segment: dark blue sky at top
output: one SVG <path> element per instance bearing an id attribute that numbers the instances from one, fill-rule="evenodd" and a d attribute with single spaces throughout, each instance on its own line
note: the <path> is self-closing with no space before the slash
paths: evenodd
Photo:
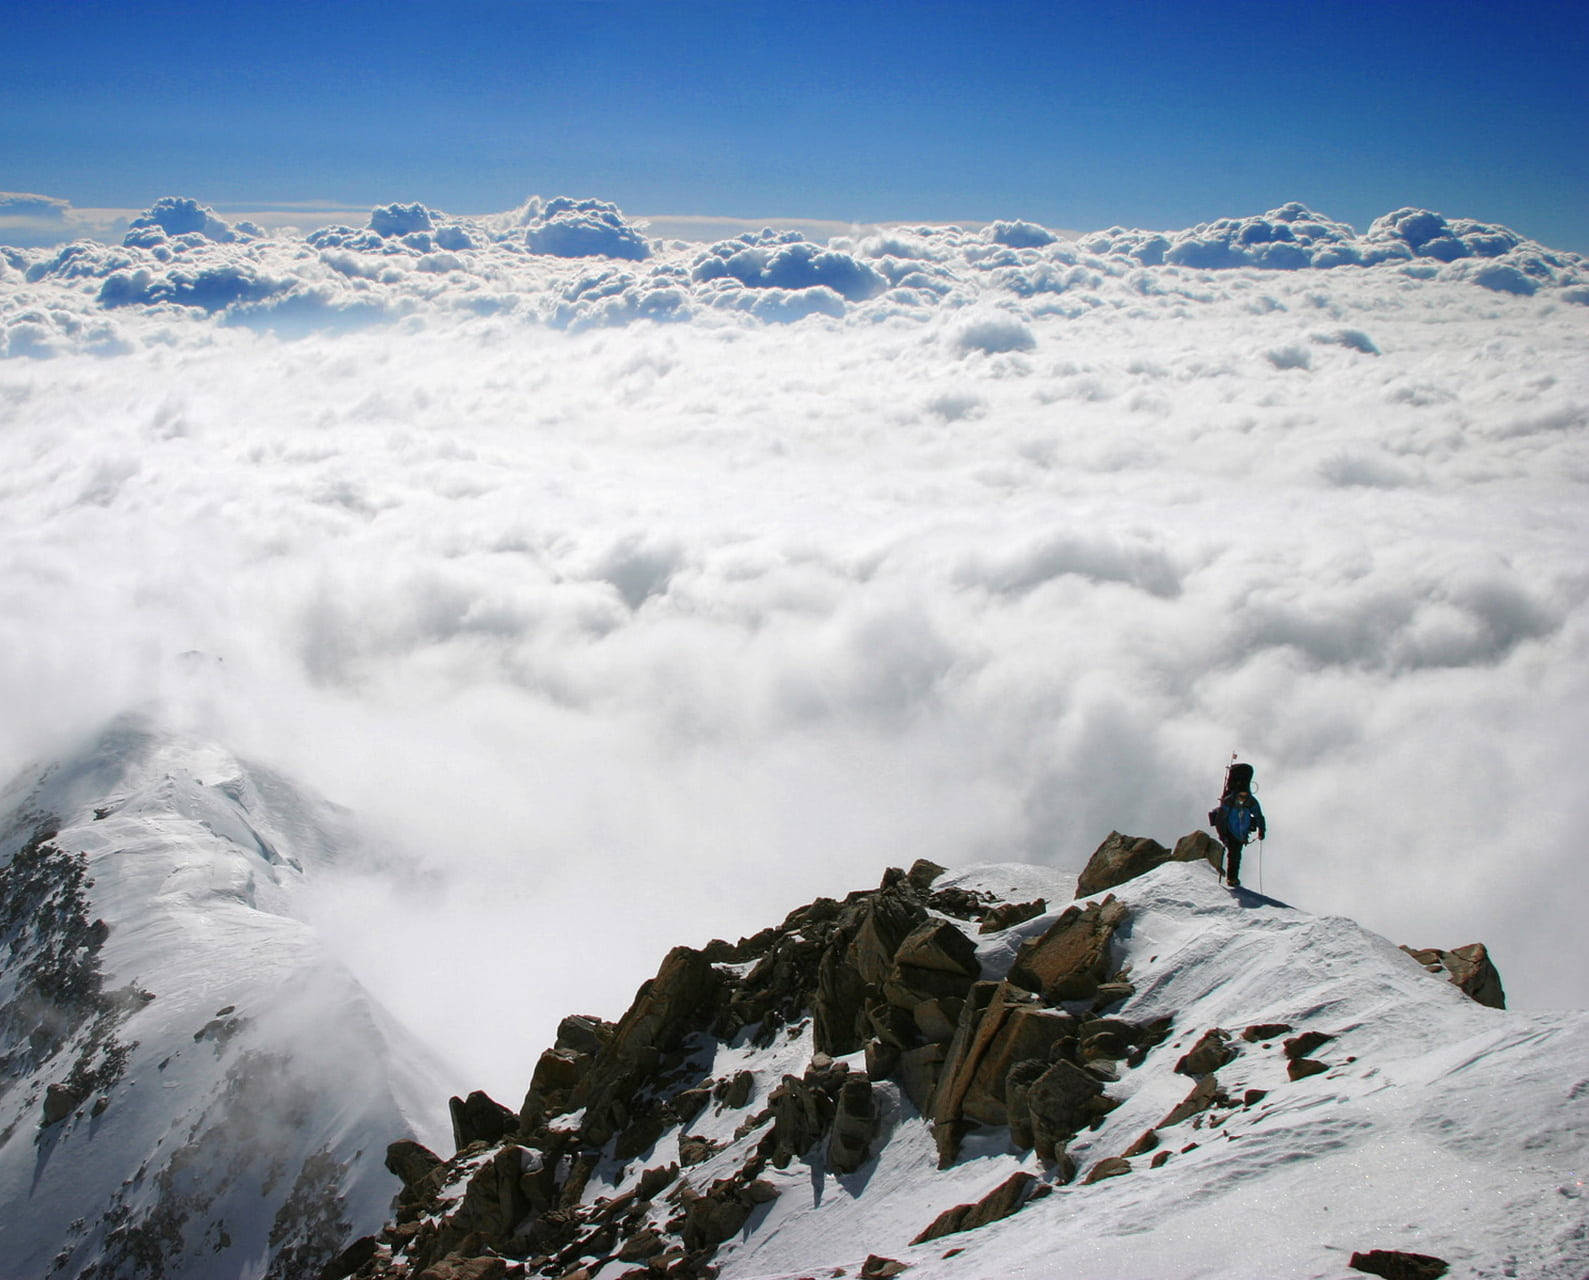
<path id="1" fill-rule="evenodd" d="M 63 197 L 79 206 L 144 207 L 163 194 L 191 195 L 223 209 L 315 200 L 350 206 L 411 199 L 462 214 L 509 209 L 530 193 L 600 196 L 631 212 L 806 217 L 862 221 L 1027 218 L 1057 227 L 1182 226 L 1220 215 L 1259 212 L 1293 198 L 1359 226 L 1403 204 L 1506 223 L 1545 243 L 1589 252 L 1588 5 L 1429 3 L 893 3 L 634 3 L 629 0 L 483 0 L 422 4 L 402 0 L 200 4 L 117 0 L 0 0 L 0 188 Z"/>

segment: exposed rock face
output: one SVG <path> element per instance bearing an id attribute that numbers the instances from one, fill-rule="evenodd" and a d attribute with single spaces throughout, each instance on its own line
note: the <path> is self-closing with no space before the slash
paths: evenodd
<path id="1" fill-rule="evenodd" d="M 517 1130 L 519 1118 L 512 1110 L 496 1102 L 483 1092 L 475 1090 L 465 1100 L 454 1097 L 449 1100 L 455 1149 L 459 1151 L 476 1141 L 495 1142 Z"/>
<path id="2" fill-rule="evenodd" d="M 1444 973 L 1450 981 L 1480 1004 L 1499 1009 L 1505 1009 L 1505 995 L 1499 973 L 1490 959 L 1484 943 L 1474 943 L 1448 951 L 1435 948 L 1419 949 L 1403 946 L 1402 950 L 1406 951 L 1430 972 L 1439 975 Z"/>

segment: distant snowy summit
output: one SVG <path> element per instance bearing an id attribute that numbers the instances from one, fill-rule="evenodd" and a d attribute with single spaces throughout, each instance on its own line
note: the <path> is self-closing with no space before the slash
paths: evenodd
<path id="1" fill-rule="evenodd" d="M 618 1023 L 572 1014 L 541 1057 L 516 1112 L 481 1093 L 452 1100 L 456 1154 L 445 1160 L 413 1141 L 392 1144 L 386 1162 L 404 1184 L 393 1223 L 353 1245 L 324 1273 L 328 1280 L 527 1276 L 792 1280 L 793 1276 L 1050 1277 L 1055 1275 L 1201 1277 L 1518 1275 L 1577 1280 L 1589 1264 L 1581 1159 L 1589 1133 L 1589 1014 L 1521 1015 L 1501 1011 L 1499 978 L 1478 948 L 1410 954 L 1344 919 L 1319 919 L 1217 880 L 1218 844 L 1201 832 L 1166 847 L 1112 833 L 1077 881 L 1044 868 L 1001 864 L 951 875 L 929 862 L 889 872 L 878 889 L 816 901 L 748 939 L 672 950 Z"/>
<path id="2" fill-rule="evenodd" d="M 1363 233 L 1293 202 L 1257 216 L 1220 219 L 1175 232 L 1113 228 L 1071 239 L 1027 221 L 996 221 L 983 227 L 902 226 L 815 242 L 799 231 L 769 228 L 712 243 L 656 239 L 609 201 L 534 197 L 510 214 L 461 218 L 409 202 L 376 207 L 364 226 L 328 225 L 303 235 L 271 234 L 248 222 L 229 223 L 192 198 L 167 197 L 131 221 L 120 245 L 81 239 L 57 248 L 0 248 L 0 354 L 41 356 L 77 350 L 111 354 L 155 337 L 140 325 L 218 317 L 225 323 L 296 335 L 429 315 L 459 322 L 512 316 L 563 329 L 734 315 L 761 323 L 785 323 L 816 316 L 870 320 L 917 316 L 980 301 L 1012 308 L 1119 305 L 1207 272 L 1374 269 L 1415 281 L 1468 283 L 1501 294 L 1589 303 L 1589 264 L 1581 255 L 1548 249 L 1505 227 L 1409 208 L 1386 214 Z"/>
<path id="3" fill-rule="evenodd" d="M 380 1157 L 395 1135 L 424 1135 L 439 1086 L 429 1058 L 338 965 L 300 910 L 317 874 L 346 847 L 347 817 L 278 774 L 128 717 L 69 758 L 23 775 L 0 798 L 0 1244 L 0 1275 L 68 1280 L 210 1280 L 217 1275 L 294 1280 L 313 1275 L 356 1234 L 384 1218 L 394 1185 Z"/>

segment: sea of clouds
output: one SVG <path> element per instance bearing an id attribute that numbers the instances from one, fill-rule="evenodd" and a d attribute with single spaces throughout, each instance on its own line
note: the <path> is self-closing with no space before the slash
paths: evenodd
<path id="1" fill-rule="evenodd" d="M 377 207 L 364 225 L 272 233 L 173 197 L 133 219 L 122 241 L 0 249 L 0 768 L 53 754 L 122 708 L 147 704 L 289 770 L 362 815 L 378 836 L 323 893 L 325 925 L 379 995 L 462 1062 L 460 1088 L 485 1084 L 513 1103 L 558 1016 L 577 1007 L 613 1017 L 669 945 L 751 932 L 818 893 L 841 894 L 911 860 L 1080 862 L 1112 828 L 1169 842 L 1202 824 L 1233 750 L 1254 763 L 1272 832 L 1261 859 L 1264 891 L 1420 946 L 1489 942 L 1517 1006 L 1589 1004 L 1583 765 L 1589 741 L 1589 263 L 1498 227 L 1404 208 L 1360 232 L 1296 205 L 1166 233 L 1116 228 L 1072 239 L 1027 222 L 893 228 L 819 243 L 775 228 L 710 244 L 659 239 L 603 201 L 537 198 L 499 217 L 455 218 L 414 203 Z"/>

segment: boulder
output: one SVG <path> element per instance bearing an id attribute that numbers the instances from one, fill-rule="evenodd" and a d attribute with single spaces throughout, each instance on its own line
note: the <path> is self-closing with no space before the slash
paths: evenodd
<path id="1" fill-rule="evenodd" d="M 807 1080 L 787 1074 L 768 1099 L 773 1115 L 773 1127 L 771 1133 L 771 1162 L 779 1168 L 785 1168 L 791 1160 L 804 1155 L 825 1133 L 833 1115 L 834 1105 L 827 1095 Z"/>
<path id="2" fill-rule="evenodd" d="M 1135 878 L 1170 860 L 1170 851 L 1150 838 L 1125 836 L 1113 830 L 1093 853 L 1077 881 L 1076 898 L 1087 897 Z"/>
<path id="3" fill-rule="evenodd" d="M 870 985 L 879 985 L 888 977 L 896 952 L 903 941 L 926 916 L 926 909 L 920 902 L 896 888 L 882 890 L 868 902 L 850 949 L 850 961 L 863 982 Z"/>
<path id="4" fill-rule="evenodd" d="M 1170 861 L 1206 861 L 1216 873 L 1222 873 L 1224 851 L 1219 841 L 1202 829 L 1179 838 L 1171 853 Z"/>
<path id="5" fill-rule="evenodd" d="M 471 1092 L 465 1099 L 454 1097 L 449 1099 L 455 1149 L 460 1150 L 476 1141 L 494 1143 L 519 1129 L 519 1114 L 492 1099 L 482 1091 Z"/>
<path id="6" fill-rule="evenodd" d="M 1187 1097 L 1160 1120 L 1156 1128 L 1166 1128 L 1180 1123 L 1213 1106 L 1224 1098 L 1214 1075 L 1210 1074 L 1199 1078 Z"/>
<path id="7" fill-rule="evenodd" d="M 849 955 L 847 945 L 833 945 L 825 951 L 819 963 L 816 988 L 811 1005 L 816 1047 L 828 1052 L 841 1055 L 854 1052 L 861 1045 L 864 1035 L 866 983 Z"/>
<path id="8" fill-rule="evenodd" d="M 1027 1088 L 1026 1100 L 1034 1147 L 1040 1159 L 1053 1163 L 1062 1152 L 1067 1141 L 1094 1119 L 1095 1112 L 1091 1105 L 1104 1091 L 1099 1079 L 1072 1063 L 1062 1060 L 1053 1064 Z"/>
<path id="9" fill-rule="evenodd" d="M 710 1251 L 739 1231 L 758 1206 L 777 1198 L 778 1191 L 771 1183 L 761 1180 L 745 1183 L 732 1179 L 723 1179 L 712 1184 L 705 1194 L 687 1193 L 684 1200 L 684 1219 L 679 1232 L 685 1248 L 692 1253 Z"/>
<path id="10" fill-rule="evenodd" d="M 1449 1263 L 1437 1257 L 1400 1251 L 1376 1249 L 1364 1252 L 1353 1252 L 1349 1265 L 1352 1269 L 1380 1277 L 1384 1280 L 1438 1280 L 1449 1272 Z"/>
<path id="11" fill-rule="evenodd" d="M 1007 1009 L 1002 1023 L 988 1042 L 973 1070 L 970 1083 L 961 1101 L 961 1113 L 965 1118 L 988 1124 L 1008 1123 L 1007 1096 L 1007 1078 L 1013 1066 L 1024 1060 L 1048 1058 L 1056 1043 L 1074 1028 L 1074 1021 L 1062 1013 L 1033 1006 L 1015 1006 Z"/>
<path id="12" fill-rule="evenodd" d="M 974 980 L 981 976 L 980 964 L 977 958 L 975 944 L 955 926 L 943 920 L 929 920 L 915 928 L 901 943 L 894 956 L 895 966 L 908 966 L 962 976 Z"/>
<path id="13" fill-rule="evenodd" d="M 909 1264 L 874 1254 L 867 1257 L 859 1272 L 860 1280 L 891 1280 L 909 1268 Z"/>
<path id="14" fill-rule="evenodd" d="M 1010 1216 L 1024 1206 L 1036 1181 L 1032 1173 L 1018 1172 L 976 1203 L 958 1205 L 943 1212 L 910 1243 L 917 1245 L 952 1234 L 978 1228 Z"/>
<path id="15" fill-rule="evenodd" d="M 1039 898 L 1027 903 L 1003 903 L 990 908 L 983 917 L 978 929 L 979 934 L 986 934 L 1007 929 L 1043 914 L 1047 909 L 1046 899 Z"/>
<path id="16" fill-rule="evenodd" d="M 48 1127 L 65 1119 L 85 1100 L 87 1095 L 64 1084 L 52 1083 L 47 1087 L 43 1107 L 42 1127 Z"/>
<path id="17" fill-rule="evenodd" d="M 915 1025 L 923 1040 L 929 1043 L 946 1043 L 952 1038 L 964 1005 L 964 998 L 945 996 L 921 1001 L 910 1010 Z"/>
<path id="18" fill-rule="evenodd" d="M 1220 1028 L 1210 1028 L 1199 1040 L 1190 1051 L 1179 1060 L 1174 1069 L 1178 1073 L 1195 1077 L 1200 1077 L 1211 1074 L 1237 1057 L 1237 1051 L 1229 1042 L 1229 1034 Z"/>
<path id="19" fill-rule="evenodd" d="M 1050 1064 L 1047 1060 L 1034 1058 L 1017 1062 L 1010 1070 L 1005 1079 L 1005 1099 L 1012 1142 L 1023 1150 L 1029 1150 L 1035 1145 L 1029 1105 L 1030 1086 L 1049 1069 Z"/>
<path id="20" fill-rule="evenodd" d="M 1039 994 L 1051 1004 L 1070 999 L 1089 999 L 1110 975 L 1110 945 L 1115 932 L 1127 917 L 1126 907 L 1111 896 L 1099 902 L 1070 906 L 1040 937 L 1026 941 L 1019 950 L 1009 973 L 1009 981 Z"/>
<path id="21" fill-rule="evenodd" d="M 1082 1185 L 1090 1185 L 1109 1178 L 1120 1176 L 1131 1171 L 1131 1165 L 1127 1159 L 1118 1156 L 1104 1158 L 1091 1168 Z"/>
<path id="22" fill-rule="evenodd" d="M 946 868 L 927 859 L 917 859 L 906 874 L 907 881 L 917 890 L 925 892 L 938 877 L 945 873 Z"/>
<path id="23" fill-rule="evenodd" d="M 1505 995 L 1500 976 L 1483 943 L 1473 943 L 1447 952 L 1436 948 L 1418 949 L 1402 946 L 1404 950 L 1432 973 L 1446 975 L 1452 983 L 1477 1002 L 1498 1009 L 1505 1009 Z"/>

